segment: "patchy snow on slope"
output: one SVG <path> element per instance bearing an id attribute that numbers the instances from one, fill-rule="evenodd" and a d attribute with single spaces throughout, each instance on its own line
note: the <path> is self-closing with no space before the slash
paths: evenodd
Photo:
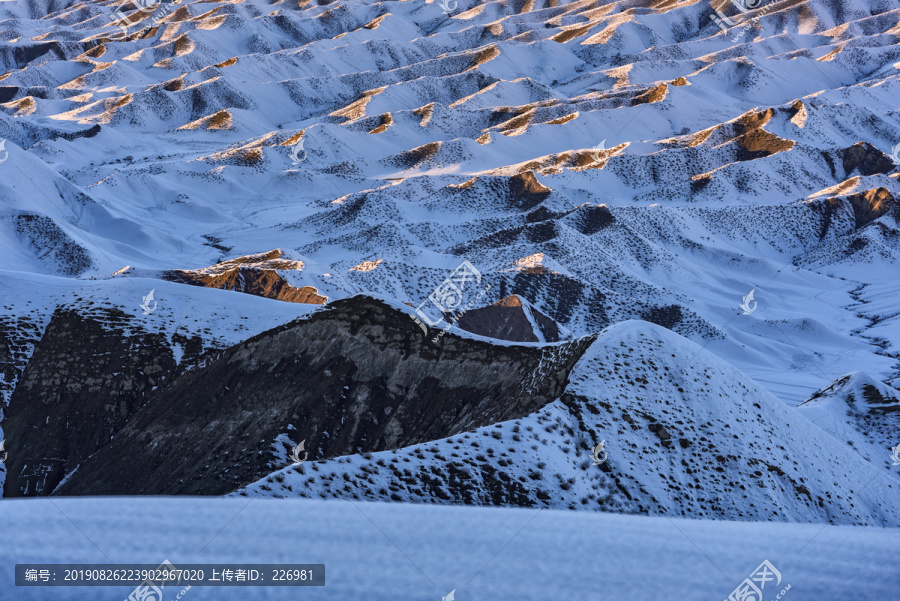
<path id="1" fill-rule="evenodd" d="M 797 407 L 797 411 L 841 442 L 847 444 L 863 457 L 877 466 L 888 465 L 900 474 L 891 457 L 890 449 L 900 444 L 900 392 L 876 381 L 870 375 L 860 372 L 855 372 L 843 376 L 824 389 L 816 392 L 812 397 Z"/>

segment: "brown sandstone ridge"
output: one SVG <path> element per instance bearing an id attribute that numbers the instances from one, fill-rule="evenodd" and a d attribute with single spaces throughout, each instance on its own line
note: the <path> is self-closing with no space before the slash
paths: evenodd
<path id="1" fill-rule="evenodd" d="M 510 177 L 508 181 L 508 187 L 507 202 L 515 208 L 522 210 L 528 210 L 538 205 L 546 199 L 553 190 L 545 186 L 538 181 L 533 171 L 526 171 Z"/>
<path id="2" fill-rule="evenodd" d="M 302 270 L 304 266 L 302 261 L 295 261 L 285 258 L 282 250 L 276 249 L 268 252 L 240 257 L 219 263 L 208 268 L 193 270 L 177 270 L 165 272 L 162 277 L 166 280 L 211 288 L 225 289 L 290 302 L 312 304 L 325 304 L 328 298 L 319 294 L 313 286 L 293 287 L 278 271 L 287 271 Z"/>
<path id="3" fill-rule="evenodd" d="M 879 187 L 848 194 L 840 192 L 850 191 L 860 183 L 860 178 L 856 177 L 817 193 L 804 203 L 815 211 L 822 214 L 821 229 L 818 237 L 823 238 L 829 233 L 846 234 L 864 227 L 876 220 L 898 205 L 895 199 L 887 188 Z"/>

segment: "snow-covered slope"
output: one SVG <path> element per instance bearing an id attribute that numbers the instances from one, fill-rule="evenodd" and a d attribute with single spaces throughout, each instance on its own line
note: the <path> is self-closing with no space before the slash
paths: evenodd
<path id="1" fill-rule="evenodd" d="M 492 599 L 507 601 L 543 601 L 547 599 L 625 599 L 636 601 L 724 599 L 766 559 L 780 572 L 781 580 L 768 582 L 763 589 L 771 600 L 790 584 L 783 598 L 798 601 L 887 601 L 896 597 L 897 573 L 890 561 L 900 543 L 900 530 L 802 524 L 767 524 L 607 515 L 546 510 L 419 506 L 398 504 L 280 500 L 137 498 L 6 501 L 0 505 L 4 544 L 0 548 L 0 595 L 20 601 L 122 601 L 135 587 L 12 587 L 14 565 L 31 562 L 70 563 L 138 563 L 158 565 L 166 558 L 175 566 L 192 563 L 325 563 L 325 587 L 193 586 L 180 599 L 235 601 L 288 601 L 292 599 L 389 601 L 394 599 L 441 600 L 454 590 L 457 601 Z M 166 587 L 165 601 L 172 599 L 183 589 Z"/>
<path id="2" fill-rule="evenodd" d="M 563 398 L 525 418 L 396 451 L 367 454 L 290 466 L 240 491 L 238 495 L 409 501 L 415 502 L 520 505 L 713 518 L 900 525 L 900 511 L 893 501 L 900 493 L 900 478 L 872 465 L 731 366 L 696 345 L 660 327 L 642 322 L 624 322 L 606 329 L 577 363 Z M 593 447 L 604 440 L 608 459 L 599 467 L 590 459 Z"/>
<path id="3" fill-rule="evenodd" d="M 891 449 L 900 444 L 900 392 L 877 381 L 867 374 L 860 372 L 855 372 L 843 376 L 824 389 L 816 392 L 812 397 L 797 407 L 798 412 L 835 437 L 838 441 L 846 443 L 862 456 L 875 465 L 890 465 L 896 473 L 900 473 L 891 457 Z"/>

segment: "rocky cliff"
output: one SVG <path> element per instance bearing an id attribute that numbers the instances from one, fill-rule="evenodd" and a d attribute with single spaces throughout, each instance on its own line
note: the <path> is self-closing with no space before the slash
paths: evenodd
<path id="1" fill-rule="evenodd" d="M 406 313 L 365 296 L 335 302 L 320 312 L 263 333 L 223 351 L 208 355 L 179 376 L 165 339 L 142 338 L 139 345 L 115 332 L 101 329 L 85 317 L 63 313 L 55 315 L 10 403 L 6 432 L 10 447 L 16 448 L 5 490 L 7 496 L 57 494 L 224 494 L 284 466 L 286 446 L 305 440 L 310 457 L 322 458 L 403 447 L 526 415 L 557 399 L 566 386 L 568 373 L 592 338 L 559 345 L 504 346 L 448 335 L 432 343 Z M 70 339 L 80 330 L 79 341 Z"/>
<path id="2" fill-rule="evenodd" d="M 118 310 L 103 309 L 87 312 L 59 309 L 54 314 L 35 348 L 11 396 L 3 429 L 9 452 L 4 496 L 49 495 L 66 475 L 75 471 L 90 456 L 109 442 L 144 403 L 148 394 L 171 379 L 178 371 L 169 337 L 163 334 L 146 331 Z M 188 358 L 199 353 L 201 343 L 198 339 L 175 336 Z"/>

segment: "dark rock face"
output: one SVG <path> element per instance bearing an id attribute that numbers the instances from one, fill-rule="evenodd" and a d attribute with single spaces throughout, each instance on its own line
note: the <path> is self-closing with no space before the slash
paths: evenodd
<path id="1" fill-rule="evenodd" d="M 858 171 L 859 174 L 865 176 L 877 174 L 884 174 L 892 172 L 896 167 L 891 159 L 884 153 L 879 150 L 869 143 L 865 142 L 859 142 L 848 148 L 842 150 L 841 153 L 845 174 L 848 175 L 854 171 Z"/>
<path id="2" fill-rule="evenodd" d="M 3 424 L 9 457 L 6 463 L 8 473 L 3 496 L 49 495 L 66 474 L 78 467 L 92 454 L 109 442 L 143 403 L 146 394 L 172 377 L 177 368 L 166 336 L 162 334 L 138 333 L 124 334 L 124 326 L 135 329 L 127 316 L 115 310 L 104 310 L 90 316 L 67 310 L 56 310 L 10 398 L 7 420 Z M 184 340 L 189 355 L 193 341 Z"/>
<path id="3" fill-rule="evenodd" d="M 615 218 L 606 205 L 583 205 L 577 209 L 577 217 L 574 219 L 573 224 L 579 232 L 587 235 L 591 235 L 615 223 Z"/>
<path id="4" fill-rule="evenodd" d="M 508 202 L 514 207 L 521 210 L 531 210 L 540 204 L 549 196 L 552 191 L 551 189 L 541 184 L 537 179 L 533 171 L 525 171 L 509 178 L 508 183 Z"/>
<path id="5" fill-rule="evenodd" d="M 885 188 L 881 187 L 851 195 L 847 197 L 853 208 L 856 228 L 863 227 L 888 212 L 895 203 L 893 195 Z"/>
<path id="6" fill-rule="evenodd" d="M 19 86 L 0 86 L 0 103 L 4 103 L 9 101 L 13 99 L 19 90 Z"/>
<path id="7" fill-rule="evenodd" d="M 866 384 L 862 389 L 862 394 L 863 398 L 870 406 L 870 411 L 875 414 L 900 413 L 900 398 L 889 394 L 882 394 L 876 387 L 871 384 Z"/>
<path id="8" fill-rule="evenodd" d="M 98 124 L 96 124 L 91 127 L 86 129 L 74 132 L 62 132 L 59 137 L 69 141 L 84 137 L 85 138 L 91 138 L 100 133 L 102 127 Z"/>
<path id="9" fill-rule="evenodd" d="M 174 377 L 175 366 L 165 340 L 142 340 L 140 345 L 75 315 L 59 314 L 49 328 L 12 399 L 6 431 L 10 459 L 6 493 L 10 496 L 58 494 L 223 494 L 256 480 L 280 466 L 283 448 L 274 447 L 277 436 L 288 433 L 295 443 L 305 439 L 310 460 L 403 447 L 529 414 L 557 398 L 564 391 L 571 368 L 594 338 L 544 348 L 503 346 L 447 335 L 434 344 L 406 314 L 365 296 L 336 302 L 310 317 L 281 326 L 206 358 L 201 365 Z"/>
<path id="10" fill-rule="evenodd" d="M 517 342 L 555 342 L 560 340 L 560 331 L 558 326 L 553 320 L 521 300 L 518 296 L 512 295 L 488 306 L 467 311 L 458 320 L 457 325 L 467 331 L 488 337 Z M 535 321 L 533 325 L 529 317 Z"/>
<path id="11" fill-rule="evenodd" d="M 52 51 L 56 57 L 62 59 L 65 55 L 57 41 L 52 42 L 36 43 L 11 46 L 0 51 L 0 63 L 6 69 L 21 69 L 25 67 L 32 61 Z"/>

